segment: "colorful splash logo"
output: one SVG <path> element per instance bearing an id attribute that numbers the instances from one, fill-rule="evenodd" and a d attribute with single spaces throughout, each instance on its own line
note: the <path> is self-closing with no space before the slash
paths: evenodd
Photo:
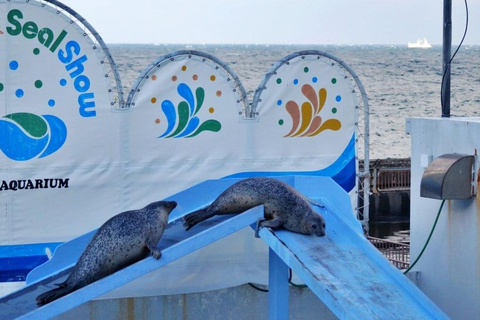
<path id="1" fill-rule="evenodd" d="M 321 88 L 318 93 L 318 100 L 317 95 L 313 87 L 308 84 L 302 85 L 302 93 L 309 101 L 302 103 L 301 109 L 295 101 L 287 101 L 285 108 L 291 117 L 292 121 L 292 127 L 289 133 L 288 133 L 283 137 L 298 137 L 296 136 L 305 137 L 313 137 L 325 130 L 331 130 L 336 131 L 341 128 L 341 122 L 337 119 L 334 118 L 323 121 L 320 113 L 325 105 L 327 97 L 327 91 L 325 88 Z M 336 108 L 331 111 L 336 114 Z"/>
<path id="2" fill-rule="evenodd" d="M 198 87 L 195 91 L 195 97 L 190 87 L 184 83 L 180 83 L 177 87 L 177 93 L 185 100 L 178 103 L 176 108 L 171 100 L 164 100 L 161 105 L 162 110 L 168 122 L 166 131 L 158 138 L 179 138 L 183 137 L 188 138 L 194 137 L 204 131 L 208 131 L 217 132 L 221 130 L 221 125 L 219 121 L 211 119 L 200 124 L 200 120 L 197 113 L 202 109 L 205 97 L 205 91 L 202 87 Z M 211 113 L 215 112 L 213 107 L 208 110 Z M 158 118 L 156 123 L 159 123 Z"/>
<path id="3" fill-rule="evenodd" d="M 32 159 L 36 157 L 41 158 L 45 157 L 57 151 L 65 142 L 67 135 L 67 128 L 62 120 L 52 115 L 44 115 L 40 116 L 30 113 L 14 113 L 3 116 L 0 120 L 0 137 L 8 137 L 0 140 L 0 149 L 8 158 L 18 161 L 24 161 Z"/>
<path id="4" fill-rule="evenodd" d="M 78 104 L 78 114 L 84 118 L 96 116 L 94 94 L 91 90 L 91 81 L 87 75 L 88 67 L 88 57 L 83 52 L 81 43 L 67 38 L 67 30 L 39 25 L 26 16 L 30 12 L 12 8 L 7 15 L 7 25 L 0 28 L 0 35 L 9 37 L 9 42 L 14 43 L 19 47 L 32 47 L 32 51 L 23 50 L 18 52 L 16 57 L 8 62 L 4 69 L 10 74 L 0 75 L 0 99 L 13 102 L 9 109 L 17 109 L 16 113 L 8 114 L 0 118 L 0 150 L 10 159 L 16 161 L 25 161 L 37 158 L 43 158 L 54 153 L 64 145 L 67 135 L 67 129 L 65 123 L 59 118 L 50 114 L 51 111 L 30 113 L 29 102 L 35 96 L 35 109 L 52 109 L 57 107 L 58 103 L 54 98 L 54 94 L 62 94 L 62 88 L 70 86 L 74 88 L 78 95 L 72 97 L 72 105 Z M 40 73 L 51 62 L 53 67 L 61 66 L 60 78 L 55 86 L 52 81 L 38 78 L 42 76 L 54 77 L 49 73 Z M 64 77 L 63 67 L 68 76 Z"/>
<path id="5" fill-rule="evenodd" d="M 17 161 L 23 161 L 30 160 L 37 157 L 42 158 L 47 156 L 57 151 L 65 142 L 67 135 L 67 129 L 65 123 L 59 118 L 55 116 L 46 114 L 41 116 L 32 113 L 24 112 L 8 114 L 0 118 L 0 149 L 9 159 Z M 32 94 L 32 90 L 40 90 L 43 86 L 43 81 L 38 79 L 30 86 L 26 85 L 13 90 L 14 99 L 22 99 L 28 94 Z M 11 60 L 8 65 L 9 70 L 14 74 L 21 69 L 20 63 L 16 60 Z M 53 108 L 56 103 L 54 99 L 47 99 L 46 104 L 49 108 Z M 0 81 L 0 94 L 5 93 L 5 85 Z M 35 49 L 33 54 L 37 55 L 39 50 Z M 59 84 L 62 85 L 62 80 Z"/>
<path id="6" fill-rule="evenodd" d="M 309 67 L 304 67 L 302 76 L 286 83 L 283 78 L 278 77 L 275 81 L 277 85 L 283 85 L 297 87 L 305 77 L 308 79 L 301 87 L 301 92 L 307 100 L 300 105 L 295 100 L 290 100 L 285 104 L 281 99 L 277 100 L 277 106 L 283 106 L 291 118 L 292 126 L 290 130 L 284 137 L 314 137 L 326 130 L 339 131 L 342 126 L 341 122 L 333 116 L 338 112 L 338 108 L 334 106 L 330 108 L 330 113 L 325 107 L 327 100 L 327 89 L 324 87 L 330 84 L 325 83 L 320 85 L 320 76 L 307 76 L 313 72 Z M 336 103 L 340 103 L 342 99 L 341 95 L 336 95 L 334 99 Z M 331 78 L 330 85 L 335 86 L 337 83 L 337 78 Z M 285 125 L 285 120 L 281 119 L 277 123 L 281 126 Z M 314 85 L 320 88 L 317 93 Z"/>

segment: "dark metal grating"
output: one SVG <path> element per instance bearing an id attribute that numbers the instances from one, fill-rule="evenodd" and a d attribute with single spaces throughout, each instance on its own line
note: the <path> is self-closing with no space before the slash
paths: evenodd
<path id="1" fill-rule="evenodd" d="M 408 269 L 410 262 L 410 245 L 402 243 L 395 242 L 369 236 L 368 239 L 381 253 L 399 269 Z"/>

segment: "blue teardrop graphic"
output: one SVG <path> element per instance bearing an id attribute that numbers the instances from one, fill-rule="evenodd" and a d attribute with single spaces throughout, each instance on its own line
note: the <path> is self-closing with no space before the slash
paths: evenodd
<path id="1" fill-rule="evenodd" d="M 190 116 L 192 116 L 195 110 L 194 101 L 194 97 L 192 92 L 190 88 L 187 84 L 183 83 L 182 83 L 178 85 L 177 90 L 177 91 L 181 97 L 182 97 L 186 100 L 189 105 L 190 109 Z"/>
<path id="2" fill-rule="evenodd" d="M 40 138 L 34 138 L 29 135 L 19 126 L 15 123 L 7 120 L 0 119 L 0 136 L 5 138 L 0 139 L 0 150 L 10 159 L 18 161 L 24 161 L 32 159 L 45 149 L 49 139 L 48 134 Z"/>
<path id="3" fill-rule="evenodd" d="M 163 137 L 169 134 L 174 129 L 176 121 L 176 112 L 175 108 L 173 104 L 170 100 L 164 100 L 162 103 L 162 109 L 167 119 L 168 125 L 167 124 L 167 129 L 159 138 Z"/>
<path id="4" fill-rule="evenodd" d="M 180 134 L 175 137 L 177 138 L 183 137 L 191 133 L 198 127 L 199 123 L 199 118 L 195 116 L 196 117 L 191 118 L 187 126 L 184 131 Z"/>
<path id="5" fill-rule="evenodd" d="M 59 118 L 55 116 L 51 115 L 42 115 L 49 125 L 50 131 L 50 140 L 46 148 L 40 156 L 39 158 L 45 157 L 53 153 L 59 149 L 63 145 L 66 140 L 67 134 L 67 129 L 65 123 Z"/>

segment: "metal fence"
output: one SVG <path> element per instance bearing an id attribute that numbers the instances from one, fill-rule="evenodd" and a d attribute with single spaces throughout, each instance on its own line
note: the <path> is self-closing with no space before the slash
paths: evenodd
<path id="1" fill-rule="evenodd" d="M 410 177 L 410 168 L 384 168 L 380 169 L 374 169 L 373 180 L 373 190 L 377 192 L 388 192 L 409 191 L 411 182 Z"/>
<path id="2" fill-rule="evenodd" d="M 408 269 L 410 262 L 410 247 L 408 244 L 400 243 L 378 238 L 368 236 L 368 240 L 389 260 L 399 269 Z"/>

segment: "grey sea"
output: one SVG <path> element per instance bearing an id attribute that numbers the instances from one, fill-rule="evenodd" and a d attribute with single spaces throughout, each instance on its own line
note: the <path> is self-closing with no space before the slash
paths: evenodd
<path id="1" fill-rule="evenodd" d="M 440 91 L 442 75 L 442 46 L 425 49 L 412 49 L 402 45 L 380 46 L 373 45 L 357 46 L 311 45 L 159 45 L 110 44 L 109 48 L 118 67 L 124 88 L 124 92 L 128 93 L 139 74 L 151 63 L 166 54 L 181 50 L 196 50 L 211 54 L 228 64 L 242 82 L 251 102 L 254 93 L 264 75 L 274 63 L 291 53 L 303 50 L 319 50 L 332 54 L 347 63 L 355 72 L 363 83 L 369 99 L 370 111 L 370 159 L 393 158 L 410 158 L 410 138 L 405 132 L 405 119 L 411 117 L 441 117 Z M 462 46 L 452 63 L 451 82 L 451 116 L 466 116 L 473 117 L 480 116 L 480 46 Z"/>

